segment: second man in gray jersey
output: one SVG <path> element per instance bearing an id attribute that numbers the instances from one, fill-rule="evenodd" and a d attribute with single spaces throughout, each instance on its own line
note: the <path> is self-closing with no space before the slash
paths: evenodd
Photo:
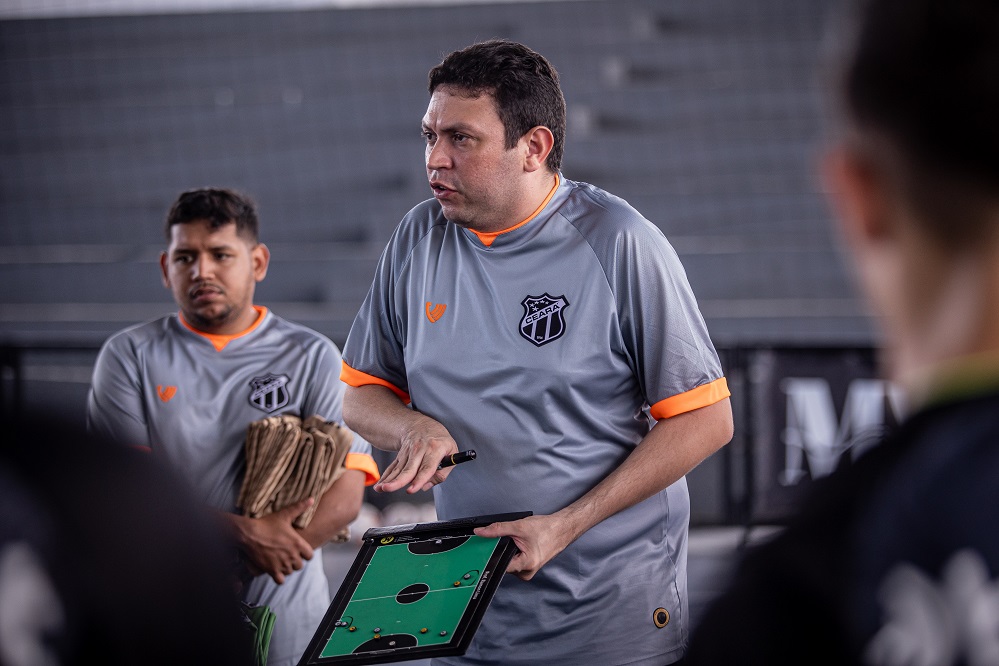
<path id="1" fill-rule="evenodd" d="M 331 340 L 303 326 L 285 320 L 253 302 L 256 284 L 266 277 L 270 254 L 258 237 L 257 209 L 246 196 L 223 188 L 203 188 L 181 193 L 167 216 L 166 233 L 169 245 L 161 257 L 162 278 L 179 306 L 179 312 L 129 328 L 111 337 L 103 346 L 95 366 L 87 414 L 90 429 L 110 439 L 144 449 L 177 472 L 207 506 L 214 508 L 238 545 L 249 570 L 256 574 L 240 592 L 246 602 L 270 607 L 277 616 L 268 657 L 269 666 L 295 666 L 331 601 L 320 547 L 354 519 L 362 503 L 364 485 L 378 479 L 368 443 L 356 437 L 344 466 L 348 469 L 320 498 L 312 521 L 301 530 L 292 521 L 307 508 L 304 502 L 256 519 L 239 514 L 236 504 L 246 465 L 244 442 L 249 423 L 278 414 L 315 415 L 340 422 L 343 385 L 337 377 L 341 362 L 339 351 Z"/>

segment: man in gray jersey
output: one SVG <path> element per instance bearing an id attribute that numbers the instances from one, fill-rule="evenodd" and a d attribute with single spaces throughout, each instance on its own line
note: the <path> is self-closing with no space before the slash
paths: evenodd
<path id="1" fill-rule="evenodd" d="M 560 174 L 566 110 L 555 70 L 542 56 L 514 42 L 490 41 L 451 54 L 429 74 L 430 103 L 423 120 L 427 173 L 434 197 L 407 213 L 380 259 L 373 285 L 356 318 L 344 350 L 345 420 L 378 447 L 399 452 L 375 488 L 384 491 L 433 489 L 441 519 L 518 510 L 533 510 L 532 518 L 480 528 L 482 536 L 511 535 L 520 549 L 509 571 L 464 658 L 441 660 L 449 664 L 666 664 L 682 658 L 687 637 L 686 546 L 689 503 L 684 474 L 732 438 L 732 418 L 725 378 L 679 260 L 661 232 L 624 201 L 588 184 L 569 181 Z M 438 462 L 461 448 L 477 450 L 477 461 L 437 471 Z"/>
<path id="2" fill-rule="evenodd" d="M 236 503 L 245 467 L 244 440 L 249 423 L 268 416 L 292 413 L 304 418 L 316 414 L 333 421 L 341 420 L 343 385 L 338 378 L 341 362 L 338 348 L 323 335 L 282 319 L 252 302 L 256 284 L 266 276 L 270 252 L 258 239 L 256 211 L 250 199 L 226 189 L 199 189 L 182 193 L 168 213 L 166 231 L 169 246 L 161 257 L 162 276 L 181 312 L 127 329 L 107 340 L 98 358 L 88 402 L 88 427 L 124 444 L 145 448 L 178 471 L 209 506 L 217 510 L 234 538 L 253 577 L 243 588 L 246 601 L 269 606 L 277 615 L 268 660 L 270 666 L 296 664 L 331 601 L 319 549 L 357 516 L 366 483 L 374 483 L 379 476 L 366 441 L 356 436 L 345 464 L 347 470 L 326 493 L 256 520 L 237 514 Z M 319 503 L 310 524 L 299 530 L 291 523 L 314 502 Z"/>

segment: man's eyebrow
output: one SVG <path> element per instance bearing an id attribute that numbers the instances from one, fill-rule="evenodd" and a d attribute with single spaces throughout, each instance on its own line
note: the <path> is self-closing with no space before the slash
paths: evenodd
<path id="1" fill-rule="evenodd" d="M 235 246 L 231 244 L 220 244 L 206 248 L 206 251 L 210 252 L 229 251 L 234 251 Z M 173 254 L 195 254 L 201 251 L 200 249 L 191 247 L 181 246 L 173 249 Z"/>
<path id="2" fill-rule="evenodd" d="M 442 127 L 436 130 L 432 128 L 424 122 L 422 125 L 422 130 L 442 134 L 449 134 L 460 133 L 464 134 L 477 135 L 476 127 L 465 123 L 459 123 Z"/>

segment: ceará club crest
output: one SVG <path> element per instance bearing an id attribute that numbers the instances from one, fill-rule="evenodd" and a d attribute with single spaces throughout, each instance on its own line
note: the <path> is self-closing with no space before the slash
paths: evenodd
<path id="1" fill-rule="evenodd" d="M 287 385 L 290 381 L 288 376 L 268 374 L 261 377 L 255 377 L 250 382 L 251 391 L 249 397 L 249 402 L 257 408 L 265 412 L 270 413 L 287 405 L 291 401 Z"/>
<path id="2" fill-rule="evenodd" d="M 564 296 L 552 296 L 546 292 L 540 296 L 528 296 L 521 302 L 524 309 L 524 315 L 520 323 L 519 328 L 521 335 L 535 345 L 540 347 L 559 338 L 565 333 L 566 327 L 564 312 L 569 304 Z"/>

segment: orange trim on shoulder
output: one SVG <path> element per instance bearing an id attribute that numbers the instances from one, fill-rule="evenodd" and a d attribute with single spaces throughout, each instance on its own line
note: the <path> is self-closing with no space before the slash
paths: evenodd
<path id="1" fill-rule="evenodd" d="M 713 381 L 677 395 L 661 400 L 651 407 L 651 414 L 657 421 L 711 405 L 724 399 L 731 395 L 727 385 L 726 377 L 722 377 Z"/>
<path id="2" fill-rule="evenodd" d="M 555 173 L 555 184 L 539 207 L 525 219 L 511 227 L 497 232 L 480 232 L 470 229 L 486 247 L 490 247 L 498 236 L 512 231 L 526 224 L 535 218 L 546 206 L 554 195 L 558 188 L 560 183 L 559 173 Z"/>
<path id="3" fill-rule="evenodd" d="M 344 462 L 344 467 L 347 469 L 357 470 L 365 473 L 365 485 L 368 486 L 374 485 L 380 478 L 380 473 L 376 463 L 372 456 L 360 453 L 348 453 Z"/>
<path id="4" fill-rule="evenodd" d="M 389 389 L 399 397 L 405 404 L 409 404 L 411 401 L 409 394 L 387 381 L 378 377 L 357 370 L 352 368 L 343 361 L 341 372 L 340 379 L 348 385 L 356 388 L 367 385 L 378 385 L 383 386 Z"/>
<path id="5" fill-rule="evenodd" d="M 262 322 L 267 312 L 267 307 L 253 305 L 253 309 L 257 311 L 258 315 L 256 320 L 245 330 L 236 334 L 226 335 L 221 335 L 206 333 L 195 328 L 185 320 L 182 313 L 177 313 L 182 324 L 189 330 L 209 340 L 217 351 L 221 351 L 233 340 L 246 335 L 255 330 Z"/>

